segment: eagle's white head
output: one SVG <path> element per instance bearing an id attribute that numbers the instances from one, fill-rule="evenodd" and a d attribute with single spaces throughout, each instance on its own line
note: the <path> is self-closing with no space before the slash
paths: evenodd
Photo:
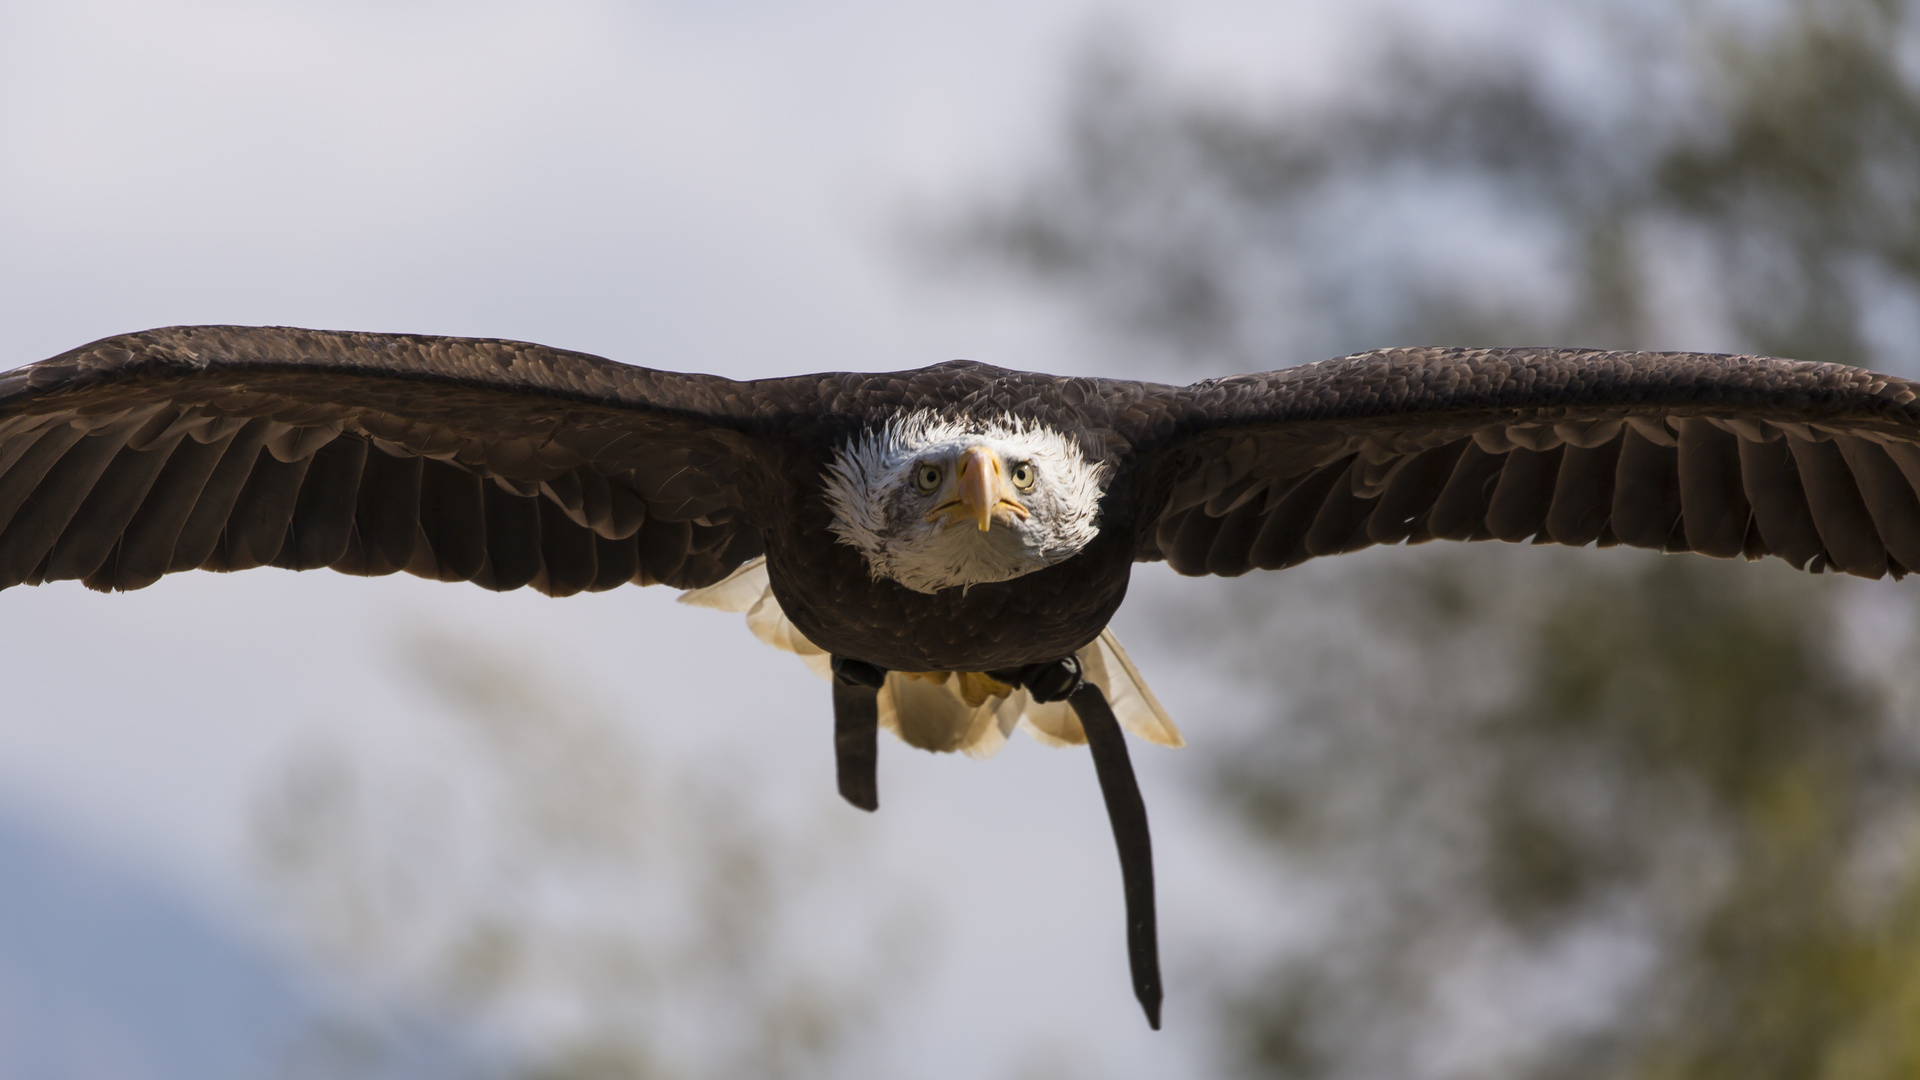
<path id="1" fill-rule="evenodd" d="M 863 553 L 871 573 L 924 593 L 1008 580 L 1067 559 L 1085 547 L 1097 534 L 1103 467 L 1087 459 L 1072 436 L 1008 415 L 995 420 L 943 417 L 924 410 L 896 416 L 877 431 L 866 432 L 838 451 L 824 478 L 834 534 Z"/>

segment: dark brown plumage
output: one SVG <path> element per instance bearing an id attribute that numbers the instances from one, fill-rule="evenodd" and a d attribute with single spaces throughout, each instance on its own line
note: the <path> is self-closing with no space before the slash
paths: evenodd
<path id="1" fill-rule="evenodd" d="M 1164 558 L 1182 573 L 1240 574 L 1382 543 L 1439 539 L 1621 544 L 1726 557 L 1776 555 L 1799 567 L 1898 577 L 1920 556 L 1920 436 L 1913 383 L 1856 369 L 1758 358 L 1539 350 L 1398 349 L 1180 388 L 1111 380 L 1057 379 L 961 362 L 888 375 L 832 374 L 748 382 L 643 369 L 519 342 L 203 326 L 112 337 L 0 378 L 0 586 L 76 577 L 100 589 L 141 588 L 165 572 L 272 565 L 374 575 L 395 572 L 561 595 L 634 584 L 709 585 L 755 554 L 769 554 L 776 592 L 799 627 L 829 649 L 889 668 L 983 670 L 1064 656 L 1096 635 L 1123 596 L 1128 562 Z M 827 533 L 818 480 L 829 456 L 855 432 L 905 408 L 1036 417 L 1067 431 L 1111 467 L 1100 540 L 1075 559 L 1013 581 L 932 597 L 868 578 L 857 554 Z"/>
<path id="2" fill-rule="evenodd" d="M 182 569 L 325 568 L 369 576 L 396 573 L 563 595 L 632 583 L 706 587 L 760 554 L 785 615 L 813 642 L 860 670 L 1018 672 L 1068 658 L 1102 631 L 1124 596 L 1132 562 L 1165 559 L 1179 573 L 1235 575 L 1378 545 L 1441 539 L 1634 546 L 1723 557 L 1779 557 L 1800 568 L 1899 578 L 1920 561 L 1920 385 L 1855 368 L 1751 357 L 1536 349 L 1396 349 L 1183 387 L 1018 373 L 963 361 L 889 374 L 836 373 L 747 382 L 650 370 L 519 342 L 266 328 L 179 327 L 109 338 L 0 375 L 0 587 L 76 578 L 97 589 L 135 589 Z M 855 437 L 905 410 L 1038 421 L 1068 435 L 1106 469 L 1097 536 L 1073 557 L 1009 580 L 922 594 L 869 574 L 860 553 L 836 537 L 821 485 L 829 462 Z M 1157 1018 L 1157 973 L 1152 964 L 1151 881 L 1143 812 L 1116 817 L 1135 926 L 1136 988 Z M 842 786 L 872 807 L 870 720 L 843 730 Z M 1111 801 L 1132 784 L 1117 740 L 1101 759 Z M 846 717 L 871 716 L 871 683 L 845 693 Z"/>

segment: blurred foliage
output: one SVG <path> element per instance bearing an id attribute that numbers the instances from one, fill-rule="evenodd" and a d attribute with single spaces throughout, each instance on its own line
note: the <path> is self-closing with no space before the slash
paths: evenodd
<path id="1" fill-rule="evenodd" d="M 1215 750 L 1208 785 L 1267 861 L 1290 909 L 1315 912 L 1236 970 L 1216 971 L 1229 1055 L 1246 1074 L 1315 1077 L 1883 1078 L 1920 1076 L 1920 745 L 1912 584 L 1871 586 L 1686 556 L 1436 546 L 1417 553 L 1382 549 L 1225 585 L 1184 583 L 1208 612 L 1184 615 L 1171 588 L 1159 600 L 1172 643 L 1244 689 L 1250 732 Z M 1158 76 L 1137 48 L 1102 40 L 1078 68 L 1057 155 L 1026 181 L 976 202 L 921 235 L 921 254 L 1044 285 L 1162 377 L 1267 368 L 1390 343 L 1717 347 L 1920 371 L 1920 21 L 1910 0 L 1787 0 L 1775 4 L 1567 5 L 1529 9 L 1504 41 L 1449 48 L 1405 40 L 1351 66 L 1332 96 L 1263 102 Z"/>
<path id="2" fill-rule="evenodd" d="M 1353 68 L 1333 100 L 1250 105 L 1231 94 L 1170 86 L 1121 38 L 1102 38 L 1079 63 L 1062 133 L 1062 152 L 1034 178 L 934 227 L 922 248 L 944 261 L 978 262 L 1049 285 L 1125 340 L 1167 348 L 1159 358 L 1210 369 L 1257 370 L 1385 344 L 1569 344 L 1632 349 L 1686 334 L 1794 358 L 1913 367 L 1911 351 L 1874 322 L 1894 305 L 1917 327 L 1913 288 L 1920 275 L 1920 117 L 1913 5 L 1902 0 L 1800 0 L 1782 5 L 1554 5 L 1561 17 L 1575 20 L 1587 53 L 1572 57 L 1521 21 L 1507 41 L 1464 55 L 1405 40 Z"/>
<path id="3" fill-rule="evenodd" d="M 1517 565 L 1509 552 L 1362 556 L 1368 575 L 1346 635 L 1289 623 L 1356 579 L 1324 574 L 1283 607 L 1244 612 L 1245 634 L 1212 643 L 1292 702 L 1284 726 L 1232 746 L 1214 776 L 1218 795 L 1255 839 L 1279 854 L 1293 884 L 1326 891 L 1328 920 L 1314 939 L 1230 993 L 1227 1015 L 1252 1073 L 1290 1075 L 1506 1075 L 1552 1077 L 1899 1077 L 1920 1066 L 1914 995 L 1920 984 L 1920 836 L 1913 828 L 1920 759 L 1911 725 L 1913 628 L 1904 605 L 1871 648 L 1847 633 L 1842 593 L 1775 563 L 1758 567 L 1625 553 L 1537 552 Z"/>
<path id="4" fill-rule="evenodd" d="M 292 1054 L 283 1072 L 333 1077 L 380 1076 L 423 1024 L 465 1032 L 474 1058 L 449 1075 L 549 1080 L 840 1075 L 856 1033 L 883 1011 L 876 987 L 894 986 L 918 960 L 906 914 L 848 931 L 823 915 L 819 883 L 854 871 L 826 819 L 773 822 L 752 811 L 751 777 L 731 768 L 667 778 L 650 771 L 638 727 L 618 722 L 525 659 L 470 640 L 427 635 L 412 641 L 404 654 L 445 726 L 431 768 L 394 775 L 324 750 L 298 758 L 262 803 L 254 824 L 259 863 L 298 935 L 351 987 L 343 998 L 366 1003 L 333 1018 Z"/>

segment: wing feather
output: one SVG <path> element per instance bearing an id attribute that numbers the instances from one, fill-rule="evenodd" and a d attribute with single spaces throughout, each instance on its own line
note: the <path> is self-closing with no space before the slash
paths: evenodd
<path id="1" fill-rule="evenodd" d="M 294 509 L 300 505 L 300 488 L 313 464 L 313 457 L 297 457 L 291 461 L 280 461 L 273 452 L 271 433 L 253 458 L 253 470 L 227 518 L 227 525 L 211 557 L 201 568 L 213 571 L 242 571 L 275 565 L 294 521 Z"/>
<path id="2" fill-rule="evenodd" d="M 610 539 L 595 532 L 596 575 L 591 591 L 605 591 L 639 579 L 638 538 Z"/>
<path id="3" fill-rule="evenodd" d="M 1425 534 L 1435 539 L 1466 540 L 1490 538 L 1491 533 L 1486 531 L 1485 518 L 1506 459 L 1505 453 L 1491 453 L 1484 449 L 1478 440 L 1470 440 L 1429 512 Z"/>
<path id="4" fill-rule="evenodd" d="M 1133 410 L 1159 426 L 1118 429 L 1144 463 L 1167 472 L 1165 500 L 1139 558 L 1165 557 L 1180 572 L 1231 575 L 1380 543 L 1483 539 L 1630 546 L 1724 557 L 1775 555 L 1798 567 L 1877 577 L 1920 565 L 1920 384 L 1855 368 L 1753 357 L 1531 349 L 1406 349 L 1361 355 L 1283 371 L 1170 388 L 1139 388 Z"/>
<path id="5" fill-rule="evenodd" d="M 510 492 L 497 483 L 482 482 L 486 560 L 471 580 L 483 587 L 497 591 L 509 591 L 526 586 L 539 576 L 542 566 L 539 510 L 536 499 Z"/>
<path id="6" fill-rule="evenodd" d="M 380 448 L 369 439 L 369 451 L 365 456 L 352 519 L 353 529 L 348 550 L 341 559 L 353 558 L 351 564 L 335 564 L 338 569 L 367 576 L 385 575 L 404 569 L 412 560 L 421 532 L 423 458 L 411 455 L 394 455 Z"/>
<path id="7" fill-rule="evenodd" d="M 202 567 L 209 569 L 226 569 L 233 566 L 229 551 L 224 553 L 227 525 L 253 476 L 253 466 L 274 427 L 268 419 L 252 419 L 233 436 L 202 490 L 175 543 L 169 571 L 197 571 Z"/>
<path id="8" fill-rule="evenodd" d="M 285 543 L 306 473 L 311 467 L 312 457 L 281 461 L 264 441 L 253 461 L 251 471 L 228 516 L 213 552 L 201 568 L 229 572 L 275 564 Z"/>
<path id="9" fill-rule="evenodd" d="M 423 463 L 420 494 L 420 526 L 424 533 L 431 556 L 433 575 L 444 581 L 470 581 L 480 573 L 488 553 L 487 518 L 482 487 L 484 481 L 479 475 L 430 458 Z"/>
<path id="10" fill-rule="evenodd" d="M 288 535 L 274 564 L 294 571 L 330 567 L 344 557 L 351 542 L 359 492 L 369 454 L 369 444 L 363 439 L 334 437 L 311 451 L 311 463 L 298 490 Z"/>
<path id="11" fill-rule="evenodd" d="M 1495 539 L 1511 542 L 1523 542 L 1543 532 L 1565 446 L 1557 445 L 1549 449 L 1537 450 L 1518 448 L 1510 452 L 1487 509 L 1485 526 Z"/>
<path id="12" fill-rule="evenodd" d="M 111 555 L 135 515 L 186 434 L 177 432 L 137 449 L 132 439 L 117 453 L 66 526 L 49 555 L 42 577 L 49 580 L 86 579 L 98 571 Z"/>
<path id="13" fill-rule="evenodd" d="M 1422 528 L 1429 512 L 1468 445 L 1468 440 L 1457 440 L 1415 453 L 1385 488 L 1367 525 L 1367 537 L 1377 543 L 1397 543 L 1409 539 Z"/>
<path id="14" fill-rule="evenodd" d="M 657 517 L 649 517 L 636 534 L 641 572 L 649 582 L 671 582 L 679 579 L 678 572 L 686 559 L 692 538 L 692 524 L 685 520 L 670 521 Z"/>
<path id="15" fill-rule="evenodd" d="M 1677 456 L 1678 482 L 1687 543 L 1691 550 L 1715 557 L 1730 558 L 1743 554 L 1752 511 L 1742 487 L 1738 435 L 1703 418 L 1684 421 L 1680 429 Z"/>
<path id="16" fill-rule="evenodd" d="M 1841 450 L 1887 553 L 1907 570 L 1920 568 L 1920 501 L 1906 477 L 1884 447 L 1864 438 L 1837 436 L 1833 441 Z"/>
<path id="17" fill-rule="evenodd" d="M 1173 535 L 1160 545 L 1171 565 L 1182 573 L 1201 574 L 1209 572 L 1208 559 L 1223 523 L 1221 518 L 1206 515 L 1203 508 L 1194 507 L 1180 520 Z"/>
<path id="18" fill-rule="evenodd" d="M 1754 442 L 1742 439 L 1739 448 L 1744 490 L 1753 509 L 1758 530 L 1767 549 L 1797 568 L 1804 568 L 1823 556 L 1823 545 L 1810 510 L 1795 459 L 1785 438 L 1770 443 Z"/>
<path id="19" fill-rule="evenodd" d="M 1363 497 L 1354 490 L 1359 484 L 1357 474 L 1364 470 L 1366 464 L 1356 456 L 1338 476 L 1301 541 L 1305 552 L 1313 556 L 1333 555 L 1371 546 L 1366 533 L 1367 523 L 1376 507 L 1377 499 Z"/>
<path id="20" fill-rule="evenodd" d="M 590 530 L 579 526 L 559 503 L 550 499 L 533 499 L 540 515 L 542 579 L 534 583 L 540 591 L 555 597 L 574 595 L 591 587 L 598 576 L 596 538 Z"/>
<path id="21" fill-rule="evenodd" d="M 1221 523 L 1205 558 L 1209 572 L 1229 576 L 1244 572 L 1249 566 L 1248 558 L 1251 547 L 1266 517 L 1256 502 L 1248 501 L 1217 519 Z M 1206 517 L 1205 511 L 1195 510 L 1196 515 Z"/>
<path id="22" fill-rule="evenodd" d="M 117 554 L 81 580 L 95 589 L 131 589 L 149 586 L 170 570 L 176 545 L 201 495 L 238 431 L 229 432 L 225 437 L 205 442 L 183 429 L 181 439 L 118 537 Z"/>
<path id="23" fill-rule="evenodd" d="M 1250 564 L 1261 569 L 1282 569 L 1305 561 L 1312 556 L 1305 548 L 1306 536 L 1330 492 L 1345 477 L 1350 461 L 1340 461 L 1319 467 L 1300 479 L 1277 502 L 1269 513 L 1249 552 Z"/>
<path id="24" fill-rule="evenodd" d="M 1646 434 L 1652 425 L 1630 425 L 1624 433 L 1616 467 L 1610 522 L 1614 536 L 1627 545 L 1671 551 L 1681 531 L 1681 502 L 1679 489 L 1677 442 L 1669 432 L 1663 442 Z M 1679 550 L 1685 550 L 1682 539 Z"/>
<path id="25" fill-rule="evenodd" d="M 74 577 L 102 590 L 144 587 L 168 572 L 272 565 L 373 575 L 401 571 L 507 589 L 528 585 L 559 595 L 632 583 L 706 584 L 761 551 L 756 484 L 771 444 L 754 424 L 779 431 L 786 411 L 822 408 L 815 397 L 837 387 L 776 380 L 763 385 L 650 370 L 518 342 L 261 328 L 182 327 L 106 339 L 47 361 L 0 374 L 0 586 Z"/>
<path id="26" fill-rule="evenodd" d="M 1841 450 L 1831 439 L 1811 440 L 1789 437 L 1786 441 L 1791 450 L 1815 525 L 1830 565 L 1845 573 L 1877 578 L 1886 573 L 1886 552 Z"/>
<path id="27" fill-rule="evenodd" d="M 1608 529 L 1617 469 L 1623 438 L 1617 428 L 1615 438 L 1597 446 L 1585 447 L 1569 444 L 1563 455 L 1546 521 L 1547 534 L 1558 543 L 1579 546 L 1598 541 Z"/>
<path id="28" fill-rule="evenodd" d="M 0 582 L 15 583 L 39 577 L 35 570 L 60 536 L 102 473 L 124 446 L 128 431 L 111 429 L 84 437 L 48 468 L 0 536 Z"/>
<path id="29" fill-rule="evenodd" d="M 19 437 L 26 445 L 21 447 L 19 455 L 0 479 L 0 520 L 9 523 L 55 465 L 86 436 L 86 432 L 77 425 L 65 425 L 52 430 L 38 431 Z"/>

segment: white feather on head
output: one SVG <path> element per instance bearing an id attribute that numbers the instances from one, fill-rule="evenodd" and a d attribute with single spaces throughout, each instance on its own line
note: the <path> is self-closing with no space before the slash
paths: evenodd
<path id="1" fill-rule="evenodd" d="M 874 578 L 887 578 L 922 593 L 1008 580 L 1070 558 L 1097 536 L 1104 466 L 1088 460 L 1073 437 L 1046 426 L 1007 414 L 995 419 L 944 417 L 927 409 L 898 415 L 838 451 L 824 478 L 825 494 L 835 516 L 830 526 L 839 539 L 861 551 Z M 982 531 L 927 520 L 931 500 L 913 484 L 914 469 L 930 461 L 950 461 L 972 446 L 986 446 L 1004 460 L 1031 463 L 1035 474 L 1032 490 L 1021 498 L 1028 515 Z"/>

